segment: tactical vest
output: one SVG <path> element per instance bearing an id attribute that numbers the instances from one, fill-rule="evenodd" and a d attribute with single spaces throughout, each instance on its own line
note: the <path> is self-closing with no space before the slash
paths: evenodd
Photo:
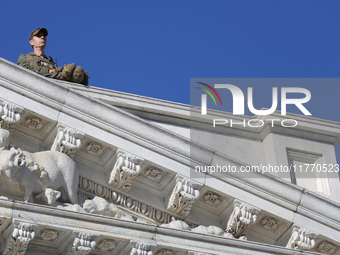
<path id="1" fill-rule="evenodd" d="M 34 68 L 42 68 L 57 69 L 57 65 L 54 63 L 52 58 L 44 56 L 43 58 L 38 56 L 34 53 L 33 52 L 31 53 L 26 54 L 26 58 L 30 66 L 31 66 Z"/>

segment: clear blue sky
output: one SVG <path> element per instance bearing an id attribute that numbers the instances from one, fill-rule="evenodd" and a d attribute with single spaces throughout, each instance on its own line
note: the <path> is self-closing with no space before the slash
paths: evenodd
<path id="1" fill-rule="evenodd" d="M 28 40 L 30 32 L 37 27 L 46 27 L 49 31 L 46 54 L 58 59 L 58 66 L 73 62 L 84 67 L 91 77 L 89 85 L 125 92 L 172 101 L 190 104 L 189 88 L 190 78 L 199 77 L 236 77 L 240 78 L 271 77 L 339 77 L 340 43 L 340 1 L 330 0 L 301 0 L 297 1 L 265 0 L 201 1 L 171 0 L 102 1 L 12 1 L 2 2 L 0 19 L 2 26 L 1 57 L 16 63 L 19 54 L 32 52 Z M 331 113 L 316 117 L 340 121 L 339 104 L 336 100 L 332 105 Z M 340 83 L 331 94 L 340 96 Z M 321 101 L 314 104 L 322 104 L 329 103 Z"/>

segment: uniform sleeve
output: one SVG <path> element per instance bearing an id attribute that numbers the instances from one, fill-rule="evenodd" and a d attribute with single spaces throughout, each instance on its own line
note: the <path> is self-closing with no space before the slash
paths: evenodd
<path id="1" fill-rule="evenodd" d="M 28 69 L 36 72 L 40 74 L 45 75 L 49 73 L 49 68 L 35 68 L 31 65 L 29 63 L 27 60 L 26 54 L 21 54 L 18 59 L 17 64 L 24 67 Z"/>

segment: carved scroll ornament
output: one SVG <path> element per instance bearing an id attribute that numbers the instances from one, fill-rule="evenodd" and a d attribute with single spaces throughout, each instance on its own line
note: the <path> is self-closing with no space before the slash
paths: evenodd
<path id="1" fill-rule="evenodd" d="M 80 232 L 77 233 L 75 233 L 76 235 L 71 247 L 70 246 L 69 252 L 65 253 L 68 255 L 88 255 L 95 247 L 97 242 L 93 241 L 93 235 L 88 233 Z"/>
<path id="2" fill-rule="evenodd" d="M 188 215 L 190 212 L 191 207 L 194 202 L 199 196 L 200 193 L 199 190 L 202 186 L 193 181 L 183 177 L 177 174 L 176 179 L 176 184 L 169 198 L 167 206 L 167 210 L 180 215 L 184 217 Z"/>
<path id="3" fill-rule="evenodd" d="M 67 155 L 72 158 L 77 150 L 78 149 L 80 148 L 81 144 L 81 138 L 83 138 L 85 134 L 82 133 L 73 129 L 64 127 L 60 127 L 58 132 L 53 144 L 51 148 L 51 151 L 58 151 L 63 153 Z"/>
<path id="4" fill-rule="evenodd" d="M 143 242 L 131 241 L 130 242 L 133 248 L 132 249 L 130 255 L 153 255 L 152 249 L 157 246 L 154 244 L 147 243 Z"/>
<path id="5" fill-rule="evenodd" d="M 19 121 L 21 117 L 20 115 L 23 110 L 23 108 L 11 103 L 5 101 L 0 99 L 0 128 L 7 129 L 9 129 L 9 127 Z"/>
<path id="6" fill-rule="evenodd" d="M 246 204 L 239 201 L 235 201 L 234 204 L 234 209 L 229 219 L 227 226 L 226 232 L 231 234 L 236 238 L 240 238 L 245 229 L 251 224 L 255 223 L 257 218 L 257 214 L 261 211 L 260 210 L 256 208 Z"/>
<path id="7" fill-rule="evenodd" d="M 315 240 L 318 236 L 318 235 L 306 229 L 297 227 L 295 226 L 293 229 L 293 231 L 289 241 L 287 245 L 288 248 L 291 248 L 301 250 L 310 250 L 314 248 L 315 246 Z"/>
<path id="8" fill-rule="evenodd" d="M 21 254 L 25 254 L 27 247 L 29 243 L 35 236 L 34 227 L 32 224 L 26 223 L 14 223 L 14 227 L 12 232 L 11 232 L 6 240 L 6 245 L 4 250 L 2 254 L 5 255 Z"/>
<path id="9" fill-rule="evenodd" d="M 115 188 L 119 189 L 125 192 L 128 192 L 131 188 L 133 180 L 137 175 L 139 175 L 141 170 L 140 165 L 143 160 L 125 152 L 121 150 L 117 150 L 116 155 L 116 161 L 112 171 L 109 177 L 109 179 L 108 184 Z"/>

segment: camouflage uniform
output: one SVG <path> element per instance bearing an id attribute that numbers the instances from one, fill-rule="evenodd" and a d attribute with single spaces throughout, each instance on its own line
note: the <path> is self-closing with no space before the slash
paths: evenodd
<path id="1" fill-rule="evenodd" d="M 57 79 L 69 81 L 83 84 L 88 86 L 88 81 L 89 75 L 85 72 L 81 66 L 75 67 L 74 63 L 67 65 L 63 67 L 58 67 L 51 57 L 44 56 L 40 57 L 33 52 L 26 54 L 21 54 L 18 59 L 17 64 L 47 77 Z M 30 43 L 31 43 L 32 38 L 42 32 L 46 37 L 48 34 L 47 28 L 39 28 L 32 31 L 29 37 Z M 50 73 L 49 72 L 50 70 L 56 70 Z"/>
<path id="2" fill-rule="evenodd" d="M 37 56 L 34 52 L 26 54 L 21 54 L 18 59 L 17 64 L 26 68 L 30 70 L 34 71 L 47 77 L 64 80 L 63 79 L 62 74 L 61 74 L 63 67 L 57 67 L 53 60 L 50 56 L 48 57 L 44 55 L 43 57 Z M 57 71 L 50 73 L 49 72 L 50 68 L 51 69 L 55 69 Z"/>

